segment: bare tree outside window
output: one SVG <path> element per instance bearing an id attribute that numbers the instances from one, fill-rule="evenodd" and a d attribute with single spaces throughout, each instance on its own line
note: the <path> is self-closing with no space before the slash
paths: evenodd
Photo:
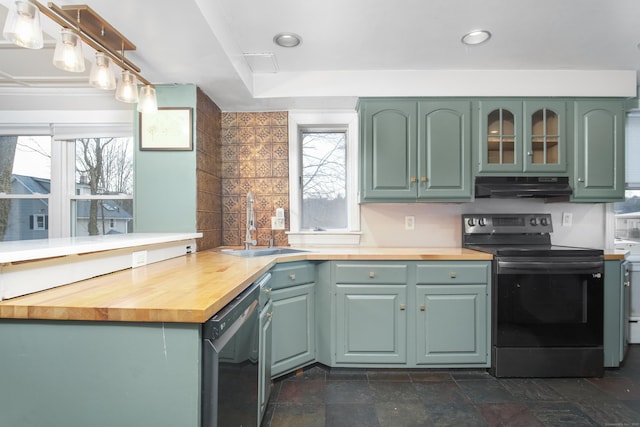
<path id="1" fill-rule="evenodd" d="M 302 193 L 302 229 L 319 231 L 324 230 L 347 228 L 346 177 L 346 131 L 302 131 L 302 175 L 301 179 Z"/>
<path id="2" fill-rule="evenodd" d="M 0 193 L 4 193 L 8 194 L 12 193 L 12 175 L 14 160 L 18 137 L 16 136 L 0 136 Z M 5 232 L 8 226 L 9 216 L 11 205 L 11 199 L 0 199 L 0 241 L 4 241 Z"/>
<path id="3" fill-rule="evenodd" d="M 133 188 L 133 174 L 132 147 L 131 138 L 85 138 L 76 140 L 76 192 L 77 196 L 88 195 L 111 195 L 132 194 Z M 77 210 L 76 214 L 78 222 L 86 220 L 86 234 L 91 235 L 106 234 L 112 230 L 113 216 L 121 216 L 120 220 L 127 221 L 124 212 L 132 214 L 132 199 L 121 200 L 91 199 L 77 201 Z M 130 227 L 125 227 L 121 232 L 127 232 Z M 76 234 L 84 234 L 84 230 L 79 230 Z"/>

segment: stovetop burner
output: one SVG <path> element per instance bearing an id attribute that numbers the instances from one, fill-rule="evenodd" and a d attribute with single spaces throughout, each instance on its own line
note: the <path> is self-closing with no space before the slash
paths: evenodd
<path id="1" fill-rule="evenodd" d="M 510 246 L 488 245 L 463 245 L 467 248 L 499 256 L 517 256 L 538 257 L 557 256 L 561 257 L 580 256 L 586 256 L 599 255 L 604 254 L 602 250 L 586 248 L 552 245 L 520 245 Z"/>
<path id="2" fill-rule="evenodd" d="M 553 229 L 551 214 L 464 214 L 462 218 L 462 247 L 493 254 L 497 256 L 522 256 L 533 257 L 558 256 L 562 257 L 589 256 L 603 255 L 603 250 L 576 247 L 552 245 L 550 235 Z"/>

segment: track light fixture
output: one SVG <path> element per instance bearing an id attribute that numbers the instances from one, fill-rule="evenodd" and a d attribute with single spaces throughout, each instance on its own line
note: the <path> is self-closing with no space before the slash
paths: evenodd
<path id="1" fill-rule="evenodd" d="M 37 7 L 33 4 L 27 1 L 18 0 L 14 2 L 10 7 L 5 23 L 3 34 L 4 38 L 19 46 L 31 49 L 39 49 L 43 47 L 43 39 L 39 13 Z"/>
<path id="2" fill-rule="evenodd" d="M 92 67 L 89 84 L 98 88 L 111 90 L 116 88 L 111 63 L 123 69 L 116 91 L 116 98 L 124 102 L 138 102 L 138 82 L 144 85 L 140 90 L 149 108 L 138 106 L 138 111 L 147 112 L 157 109 L 157 102 L 155 98 L 155 90 L 150 83 L 140 75 L 140 68 L 125 58 L 125 51 L 136 50 L 136 46 L 87 5 L 65 5 L 60 7 L 50 2 L 46 7 L 35 0 L 16 0 L 9 12 L 2 35 L 16 45 L 37 50 L 43 46 L 42 31 L 40 24 L 40 12 L 62 27 L 60 38 L 57 42 L 53 60 L 54 66 L 68 71 L 79 72 L 84 71 L 85 63 L 82 53 L 82 42 L 96 51 L 95 62 Z"/>

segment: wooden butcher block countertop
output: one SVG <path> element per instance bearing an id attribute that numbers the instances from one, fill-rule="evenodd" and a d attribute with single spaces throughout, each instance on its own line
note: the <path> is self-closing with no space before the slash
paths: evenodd
<path id="1" fill-rule="evenodd" d="M 285 262 L 305 260 L 321 261 L 334 260 L 492 260 L 492 255 L 461 248 L 332 248 L 328 249 L 311 249 L 307 252 L 287 255 L 246 258 L 221 253 L 215 250 L 199 252 L 136 268 L 124 270 L 75 283 L 0 302 L 0 318 L 105 321 L 202 323 L 215 314 L 249 285 L 278 262 Z"/>

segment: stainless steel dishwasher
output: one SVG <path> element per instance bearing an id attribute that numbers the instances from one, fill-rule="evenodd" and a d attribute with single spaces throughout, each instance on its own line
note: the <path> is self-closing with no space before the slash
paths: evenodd
<path id="1" fill-rule="evenodd" d="M 259 403 L 258 399 L 259 377 L 259 313 L 260 309 L 259 298 L 261 287 L 270 279 L 270 274 L 266 274 L 250 286 L 218 313 L 206 322 L 203 327 L 202 401 L 201 408 L 202 427 L 252 427 L 258 425 Z"/>

